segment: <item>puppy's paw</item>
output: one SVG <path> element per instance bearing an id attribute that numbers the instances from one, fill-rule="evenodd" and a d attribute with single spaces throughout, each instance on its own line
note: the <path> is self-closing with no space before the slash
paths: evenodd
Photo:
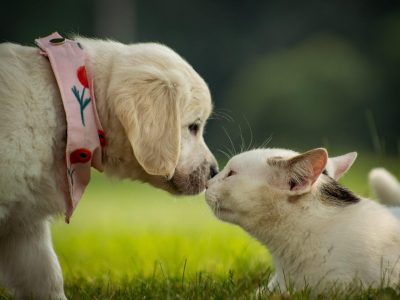
<path id="1" fill-rule="evenodd" d="M 265 286 L 257 288 L 256 292 L 255 293 L 256 299 L 261 299 L 265 297 L 271 293 L 271 291 L 266 287 Z"/>
<path id="2" fill-rule="evenodd" d="M 64 293 L 65 292 L 52 292 L 48 294 L 39 293 L 26 293 L 19 291 L 14 291 L 13 295 L 14 299 L 18 300 L 31 299 L 36 299 L 55 300 L 68 300 Z"/>
<path id="3" fill-rule="evenodd" d="M 49 297 L 49 299 L 54 300 L 68 300 L 64 293 L 54 293 L 53 295 L 52 293 Z"/>

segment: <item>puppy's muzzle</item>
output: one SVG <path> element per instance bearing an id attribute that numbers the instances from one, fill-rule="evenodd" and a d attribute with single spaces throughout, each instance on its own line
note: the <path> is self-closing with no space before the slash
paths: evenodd
<path id="1" fill-rule="evenodd" d="M 214 177 L 218 174 L 218 168 L 216 164 L 212 164 L 210 167 L 210 172 L 208 178 L 209 179 L 213 178 Z"/>

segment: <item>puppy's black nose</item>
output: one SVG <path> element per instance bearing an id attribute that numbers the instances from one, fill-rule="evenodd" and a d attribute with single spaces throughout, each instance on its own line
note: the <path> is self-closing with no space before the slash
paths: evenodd
<path id="1" fill-rule="evenodd" d="M 214 177 L 218 174 L 218 169 L 216 165 L 211 165 L 210 168 L 209 179 L 213 178 Z"/>

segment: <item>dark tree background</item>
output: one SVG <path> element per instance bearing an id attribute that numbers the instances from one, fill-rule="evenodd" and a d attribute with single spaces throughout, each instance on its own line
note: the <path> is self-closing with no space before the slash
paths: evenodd
<path id="1" fill-rule="evenodd" d="M 251 128 L 255 141 L 259 144 L 272 135 L 269 146 L 284 147 L 301 150 L 316 146 L 327 146 L 331 149 L 372 151 L 384 154 L 398 155 L 400 150 L 400 125 L 398 116 L 400 109 L 400 2 L 396 1 L 255 1 L 171 0 L 167 1 L 145 0 L 35 1 L 3 1 L 1 12 L 1 40 L 32 44 L 35 38 L 56 31 L 66 34 L 75 33 L 92 37 L 117 39 L 123 42 L 157 41 L 170 46 L 187 59 L 208 83 L 212 92 L 216 110 L 215 118 L 209 121 L 206 138 L 214 152 L 230 144 L 223 128 L 228 131 L 236 145 L 241 144 L 240 131 L 249 144 Z"/>

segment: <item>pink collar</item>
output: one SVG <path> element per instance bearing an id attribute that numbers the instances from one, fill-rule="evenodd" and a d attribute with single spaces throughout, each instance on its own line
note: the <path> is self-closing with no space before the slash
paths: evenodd
<path id="1" fill-rule="evenodd" d="M 66 160 L 67 172 L 66 176 L 68 181 L 69 189 L 69 194 L 65 198 L 66 204 L 65 220 L 68 224 L 74 210 L 78 204 L 83 193 L 90 180 L 90 167 L 92 166 L 102 172 L 102 146 L 105 146 L 105 139 L 96 108 L 93 87 L 93 77 L 88 81 L 85 64 L 87 59 L 86 54 L 79 42 L 69 40 L 64 38 L 56 32 L 44 38 L 36 39 L 36 44 L 40 47 L 42 55 L 48 57 L 59 88 L 66 116 L 67 128 Z"/>

